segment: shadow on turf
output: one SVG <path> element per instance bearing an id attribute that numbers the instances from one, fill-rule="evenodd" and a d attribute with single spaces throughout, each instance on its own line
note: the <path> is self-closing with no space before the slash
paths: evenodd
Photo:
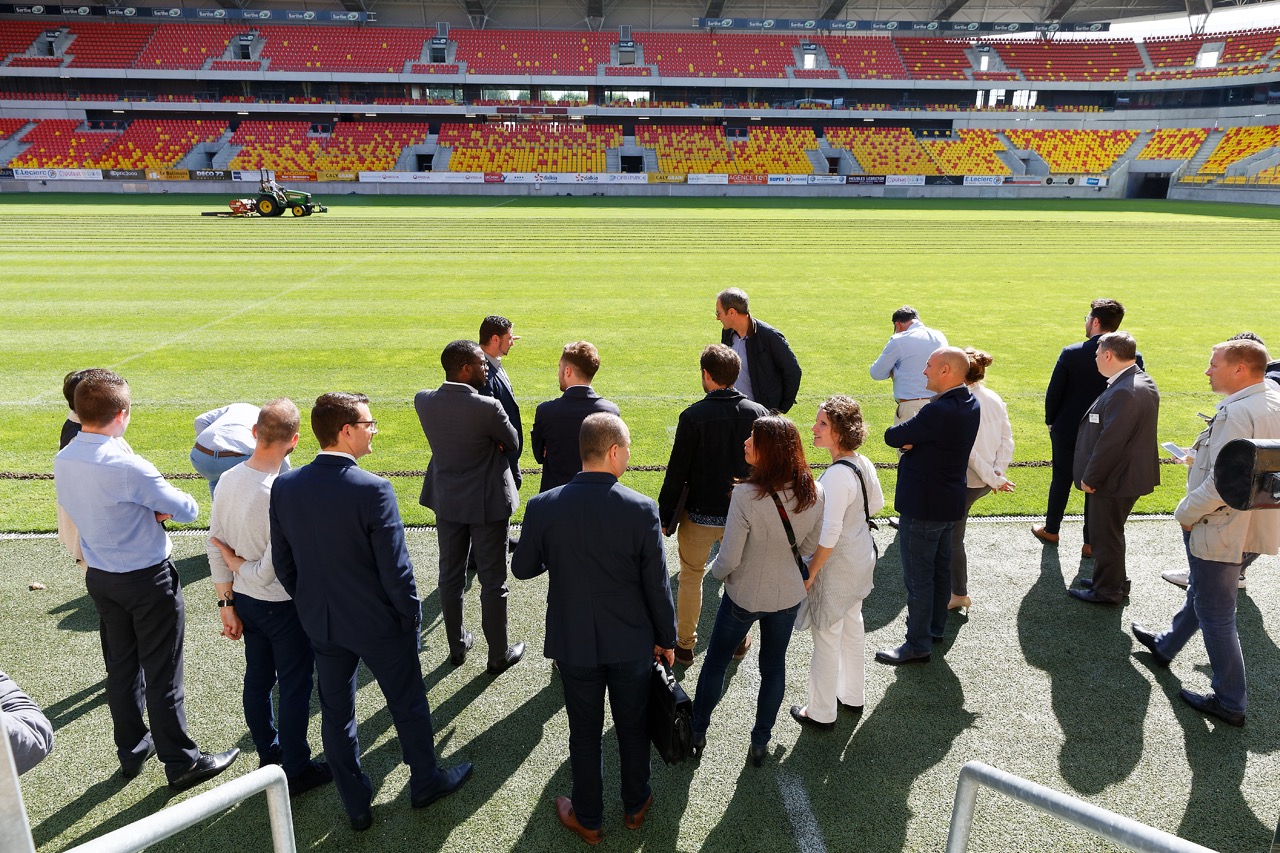
<path id="1" fill-rule="evenodd" d="M 1044 547 L 1041 552 L 1040 575 L 1020 604 L 1017 620 L 1019 642 L 1027 663 L 1046 672 L 1050 680 L 1051 703 L 1064 735 L 1059 758 L 1060 774 L 1074 790 L 1090 797 L 1127 778 L 1142 760 L 1144 727 L 1152 687 L 1131 658 L 1132 641 L 1123 622 L 1124 608 L 1091 605 L 1068 597 L 1058 548 Z M 1092 572 L 1092 560 L 1070 566 L 1086 576 Z"/>

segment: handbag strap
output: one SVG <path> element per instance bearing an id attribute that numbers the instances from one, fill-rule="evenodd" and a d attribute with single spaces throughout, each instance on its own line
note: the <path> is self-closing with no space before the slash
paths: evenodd
<path id="1" fill-rule="evenodd" d="M 809 576 L 808 569 L 804 562 L 799 550 L 793 528 L 790 522 L 789 517 L 783 504 L 776 492 L 770 491 L 770 495 L 778 512 L 788 539 L 793 556 L 802 577 L 807 580 Z"/>
<path id="2" fill-rule="evenodd" d="M 866 483 L 863 474 L 856 464 L 848 459 L 840 459 L 832 463 L 846 466 L 852 470 L 858 478 L 861 489 L 864 513 L 868 526 L 871 530 L 878 530 L 878 526 L 872 519 L 869 513 L 869 503 Z"/>

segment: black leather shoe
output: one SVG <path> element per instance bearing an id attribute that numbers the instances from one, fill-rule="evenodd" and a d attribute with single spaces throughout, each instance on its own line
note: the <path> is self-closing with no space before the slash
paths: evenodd
<path id="1" fill-rule="evenodd" d="M 1167 668 L 1173 659 L 1158 651 L 1155 634 L 1138 623 L 1131 623 L 1131 630 L 1136 640 L 1148 650 L 1157 665 Z"/>
<path id="2" fill-rule="evenodd" d="M 509 669 L 516 664 L 520 662 L 524 654 L 526 646 L 522 641 L 509 646 L 501 659 L 497 661 L 490 661 L 487 667 L 487 672 L 492 675 L 499 675 Z"/>
<path id="3" fill-rule="evenodd" d="M 1091 589 L 1069 589 L 1068 594 L 1072 597 L 1082 601 L 1094 604 L 1110 606 L 1117 606 L 1121 603 L 1103 597 Z"/>
<path id="4" fill-rule="evenodd" d="M 474 638 L 472 633 L 468 631 L 464 633 L 463 639 L 462 650 L 451 653 L 450 658 L 450 663 L 454 666 L 460 666 L 465 663 L 466 655 L 474 646 Z"/>
<path id="5" fill-rule="evenodd" d="M 187 790 L 218 775 L 228 768 L 235 760 L 241 751 L 237 748 L 233 748 L 219 754 L 202 753 L 201 757 L 187 770 L 180 775 L 169 780 L 169 787 L 174 790 L 181 791 Z"/>
<path id="6" fill-rule="evenodd" d="M 423 808 L 452 793 L 462 786 L 471 777 L 473 766 L 471 762 L 465 761 L 453 767 L 441 771 L 439 783 L 433 791 L 419 797 L 411 798 L 412 808 Z"/>
<path id="7" fill-rule="evenodd" d="M 900 665 L 912 663 L 926 663 L 930 661 L 932 655 L 927 652 L 922 654 L 909 652 L 905 644 L 896 648 L 877 651 L 874 658 L 879 662 L 891 665 Z"/>
<path id="8" fill-rule="evenodd" d="M 843 710 L 858 715 L 862 714 L 864 710 L 864 705 L 852 705 L 838 700 L 838 709 Z"/>
<path id="9" fill-rule="evenodd" d="M 154 743 L 149 746 L 145 755 L 140 758 L 128 763 L 122 763 L 121 768 L 121 775 L 127 779 L 132 779 L 140 775 L 148 760 L 156 755 L 156 749 Z"/>
<path id="10" fill-rule="evenodd" d="M 1214 693 L 1199 694 L 1184 688 L 1179 691 L 1180 698 L 1192 707 L 1201 712 L 1219 719 L 1232 726 L 1240 727 L 1245 724 L 1245 714 L 1241 712 L 1235 712 L 1224 709 Z"/>
<path id="11" fill-rule="evenodd" d="M 694 733 L 692 737 L 691 748 L 691 756 L 696 760 L 700 760 L 705 751 L 707 745 L 707 741 L 705 733 L 700 734 Z"/>
<path id="12" fill-rule="evenodd" d="M 798 705 L 792 705 L 790 708 L 790 714 L 793 719 L 803 727 L 808 727 L 823 731 L 831 731 L 835 729 L 835 722 L 826 723 L 817 721 L 808 716 L 804 708 Z"/>
<path id="13" fill-rule="evenodd" d="M 371 811 L 367 810 L 357 815 L 350 818 L 350 824 L 353 831 L 362 832 L 367 830 L 372 827 L 373 821 L 373 817 Z"/>
<path id="14" fill-rule="evenodd" d="M 930 638 L 933 645 L 942 645 L 945 641 L 945 637 L 935 636 Z"/>
<path id="15" fill-rule="evenodd" d="M 761 767 L 767 754 L 767 744 L 759 746 L 752 744 L 750 748 L 750 758 L 751 762 L 754 767 Z"/>
<path id="16" fill-rule="evenodd" d="M 311 761 L 306 768 L 288 777 L 288 786 L 290 798 L 297 797 L 309 791 L 327 784 L 333 781 L 333 774 L 331 769 L 324 761 Z"/>
<path id="17" fill-rule="evenodd" d="M 516 537 L 508 537 L 507 549 L 509 554 L 514 554 L 519 544 L 519 539 Z"/>
<path id="18" fill-rule="evenodd" d="M 1091 578 L 1080 578 L 1079 581 L 1080 586 L 1085 589 L 1093 589 L 1094 579 L 1090 577 Z M 1122 585 L 1122 590 L 1125 595 L 1129 595 L 1131 591 L 1131 579 L 1126 579 Z"/>

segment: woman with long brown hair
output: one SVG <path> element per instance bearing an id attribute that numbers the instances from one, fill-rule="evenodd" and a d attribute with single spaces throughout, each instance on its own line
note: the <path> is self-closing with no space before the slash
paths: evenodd
<path id="1" fill-rule="evenodd" d="M 748 477 L 733 488 L 721 550 L 709 571 L 726 583 L 697 686 L 692 720 L 695 754 L 700 756 L 706 745 L 706 735 L 712 713 L 721 696 L 728 662 L 755 622 L 760 622 L 761 638 L 759 656 L 760 683 L 755 722 L 751 735 L 750 756 L 755 767 L 762 763 L 785 688 L 785 658 L 798 607 L 807 594 L 796 554 L 810 556 L 817 547 L 823 513 L 823 494 L 808 468 L 800 435 L 795 425 L 781 416 L 773 415 L 758 419 L 743 447 L 750 470 Z"/>

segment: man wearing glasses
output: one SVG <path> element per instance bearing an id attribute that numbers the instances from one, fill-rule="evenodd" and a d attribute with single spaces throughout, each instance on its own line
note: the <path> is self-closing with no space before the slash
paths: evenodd
<path id="1" fill-rule="evenodd" d="M 488 362 L 480 346 L 471 340 L 455 340 L 445 347 L 440 358 L 446 379 L 438 389 L 419 391 L 413 402 L 432 453 L 419 502 L 435 512 L 439 544 L 439 595 L 452 665 L 462 665 L 475 640 L 463 623 L 463 597 L 469 551 L 474 557 L 481 590 L 481 621 L 488 649 L 487 671 L 496 676 L 520 661 L 526 648 L 522 641 L 508 646 L 507 621 L 507 543 L 509 520 L 518 503 L 518 491 L 505 453 L 519 442 L 519 436 L 499 401 L 479 393 L 488 379 Z"/>
<path id="2" fill-rule="evenodd" d="M 322 717 L 322 741 L 343 804 L 354 831 L 364 831 L 372 825 L 370 780 L 361 770 L 355 713 L 356 668 L 363 659 L 384 694 L 410 773 L 411 804 L 419 809 L 456 790 L 471 774 L 471 764 L 465 761 L 445 771 L 437 767 L 430 714 L 419 659 L 421 608 L 394 490 L 389 481 L 359 468 L 356 461 L 371 452 L 377 428 L 364 394 L 330 393 L 318 397 L 311 413 L 311 426 L 322 449 L 312 463 L 279 476 L 273 484 L 270 502 L 271 547 L 277 578 L 296 604 L 298 616 L 314 648 Z"/>

